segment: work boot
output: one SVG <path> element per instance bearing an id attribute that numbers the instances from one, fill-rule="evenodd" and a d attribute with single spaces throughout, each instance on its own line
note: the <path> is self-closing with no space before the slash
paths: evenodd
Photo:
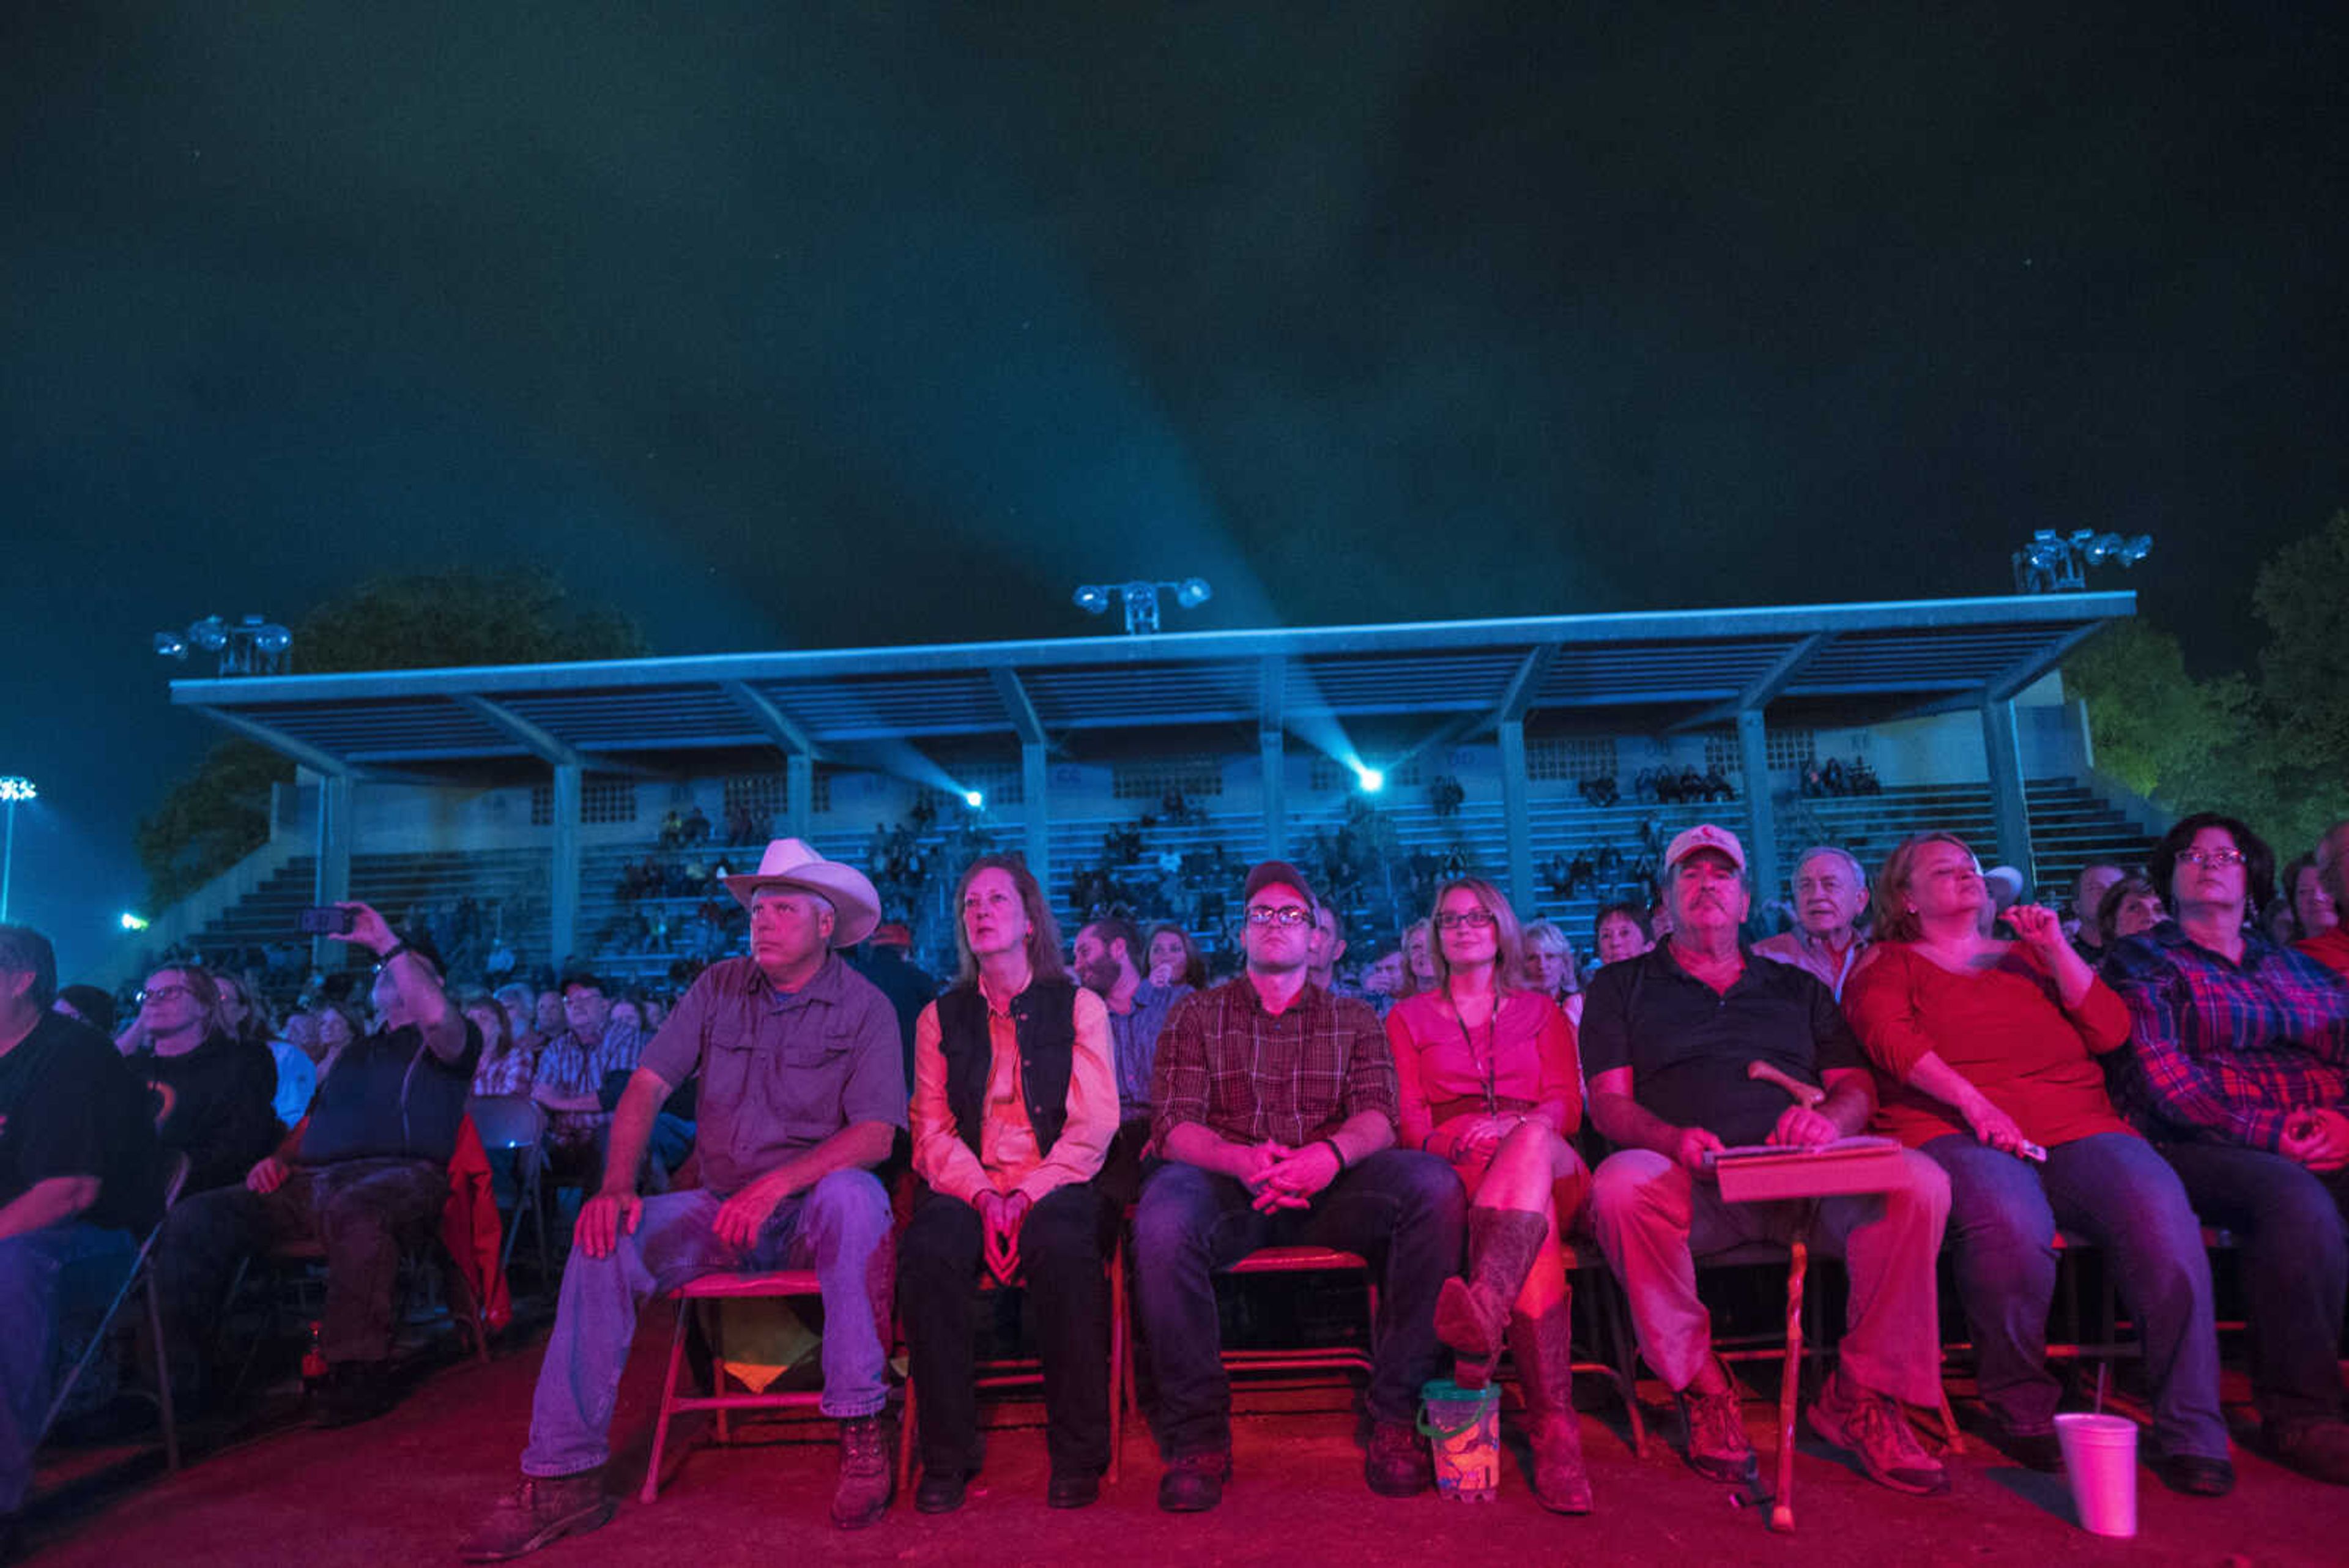
<path id="1" fill-rule="evenodd" d="M 2349 1423 L 2331 1417 L 2313 1417 L 2274 1425 L 2269 1443 L 2277 1461 L 2307 1476 L 2335 1485 L 2349 1485 Z"/>
<path id="2" fill-rule="evenodd" d="M 1848 1378 L 1838 1367 L 1828 1378 L 1819 1397 L 1806 1411 L 1810 1427 L 1825 1440 L 1853 1452 L 1870 1479 L 1889 1489 L 1914 1495 L 1932 1495 L 1947 1490 L 1949 1483 L 1944 1468 L 1920 1445 L 1899 1404 L 1890 1397 L 1868 1388 Z"/>
<path id="3" fill-rule="evenodd" d="M 460 1547 L 460 1559 L 469 1563 L 500 1562 L 524 1555 L 567 1535 L 586 1532 L 603 1525 L 613 1513 L 613 1501 L 605 1494 L 601 1467 L 551 1479 L 523 1476 L 515 1490 L 499 1501 L 490 1515 Z"/>
<path id="4" fill-rule="evenodd" d="M 1433 1483 L 1433 1460 L 1426 1442 L 1411 1422 L 1375 1420 L 1365 1459 L 1365 1481 L 1373 1491 L 1387 1497 L 1409 1497 L 1428 1490 Z"/>
<path id="5" fill-rule="evenodd" d="M 1213 1449 L 1175 1456 L 1168 1460 L 1159 1488 L 1158 1507 L 1168 1512 L 1197 1512 L 1211 1510 L 1219 1503 L 1223 1489 L 1231 1473 L 1231 1456 L 1228 1449 Z"/>
<path id="6" fill-rule="evenodd" d="M 885 1513 L 893 1498 L 895 1469 L 894 1431 L 885 1415 L 876 1415 L 840 1421 L 840 1464 L 830 1516 L 837 1529 L 859 1530 L 878 1521 Z"/>
<path id="7" fill-rule="evenodd" d="M 1549 1229 L 1546 1216 L 1538 1212 L 1473 1207 L 1468 1215 L 1468 1268 L 1465 1275 L 1443 1282 L 1433 1318 L 1438 1337 L 1456 1354 L 1454 1381 L 1464 1388 L 1485 1387 L 1503 1345 L 1510 1312 Z"/>
<path id="8" fill-rule="evenodd" d="M 350 1361 L 333 1364 L 311 1393 L 308 1408 L 312 1426 L 325 1430 L 359 1424 L 387 1413 L 398 1402 L 388 1361 Z"/>
<path id="9" fill-rule="evenodd" d="M 1563 1301 L 1537 1317 L 1513 1313 L 1508 1327 L 1510 1347 L 1527 1409 L 1528 1432 L 1533 1459 L 1533 1488 L 1537 1502 L 1554 1512 L 1585 1515 L 1592 1511 L 1593 1496 L 1581 1449 L 1578 1417 L 1572 1402 L 1572 1366 L 1569 1304 Z"/>
<path id="10" fill-rule="evenodd" d="M 1680 1392 L 1686 1434 L 1685 1462 L 1704 1479 L 1733 1485 L 1752 1485 L 1758 1478 L 1758 1459 L 1744 1430 L 1736 1385 L 1716 1360 L 1714 1365 L 1725 1386 L 1721 1392 L 1705 1394 L 1692 1386 Z"/>

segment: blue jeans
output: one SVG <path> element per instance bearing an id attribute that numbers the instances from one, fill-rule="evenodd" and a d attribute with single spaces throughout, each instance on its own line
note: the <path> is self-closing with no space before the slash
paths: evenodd
<path id="1" fill-rule="evenodd" d="M 1223 1366 L 1213 1273 L 1267 1246 L 1315 1245 L 1361 1254 L 1381 1282 L 1381 1314 L 1368 1404 L 1374 1419 L 1389 1422 L 1414 1421 L 1422 1386 L 1439 1373 L 1442 1352 L 1432 1321 L 1439 1287 L 1461 1266 L 1466 1205 L 1464 1189 L 1449 1164 L 1429 1154 L 1391 1148 L 1370 1156 L 1342 1173 L 1305 1210 L 1259 1214 L 1241 1181 L 1187 1164 L 1165 1161 L 1147 1177 L 1135 1219 L 1136 1295 L 1159 1394 L 1157 1423 L 1161 1449 L 1169 1457 L 1229 1449 L 1229 1382 Z"/>
<path id="2" fill-rule="evenodd" d="M 2052 1147 L 2044 1168 L 1958 1134 L 1935 1138 L 1921 1150 L 1948 1172 L 1952 1197 L 1948 1228 L 1960 1290 L 1976 1349 L 1982 1397 L 2012 1431 L 2034 1434 L 2052 1432 L 2060 1387 L 2045 1365 L 2045 1329 L 2058 1270 L 2053 1240 L 2058 1227 L 2089 1238 L 2108 1257 L 2118 1292 L 2138 1325 L 2152 1396 L 2153 1431 L 2162 1452 L 2224 1460 L 2229 1436 L 2219 1401 L 2219 1360 L 2208 1258 L 2187 1192 L 2162 1157 L 2142 1139 L 2124 1133 L 2104 1133 Z"/>
<path id="3" fill-rule="evenodd" d="M 56 1366 L 59 1324 L 69 1311 L 96 1316 L 127 1272 L 136 1248 L 126 1233 L 81 1223 L 65 1223 L 0 1240 L 0 1515 L 18 1509 L 30 1485 L 34 1459 L 63 1367 Z"/>
<path id="4" fill-rule="evenodd" d="M 608 1427 L 641 1306 L 649 1298 L 709 1273 L 812 1267 L 818 1275 L 826 1316 L 822 1349 L 824 1413 L 843 1420 L 875 1415 L 886 1405 L 885 1358 L 881 1329 L 889 1315 L 893 1259 L 889 1243 L 892 1218 L 885 1189 L 869 1170 L 835 1171 L 777 1209 L 752 1246 L 740 1249 L 719 1239 L 711 1226 L 723 1199 L 704 1189 L 646 1198 L 636 1228 L 601 1260 L 574 1246 L 565 1267 L 558 1308 L 534 1397 L 531 1435 L 521 1463 L 526 1476 L 564 1476 L 601 1466 L 608 1457 Z"/>
<path id="5" fill-rule="evenodd" d="M 2253 1400 L 2269 1429 L 2303 1418 L 2341 1419 L 2344 1410 L 2339 1366 L 2344 1302 L 2349 1293 L 2349 1172 L 2321 1175 L 2281 1156 L 2234 1145 L 2166 1144 L 2160 1151 L 2177 1172 L 2203 1221 L 2235 1232 L 2240 1240 L 2243 1294 L 2247 1303 Z"/>

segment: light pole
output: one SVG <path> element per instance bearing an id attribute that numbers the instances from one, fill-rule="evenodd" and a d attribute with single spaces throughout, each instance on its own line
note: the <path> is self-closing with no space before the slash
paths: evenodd
<path id="1" fill-rule="evenodd" d="M 31 780 L 19 776 L 0 777 L 0 801 L 5 802 L 5 849 L 0 849 L 0 924 L 8 920 L 11 883 L 13 876 L 13 847 L 14 826 L 18 803 L 37 798 L 37 791 Z"/>

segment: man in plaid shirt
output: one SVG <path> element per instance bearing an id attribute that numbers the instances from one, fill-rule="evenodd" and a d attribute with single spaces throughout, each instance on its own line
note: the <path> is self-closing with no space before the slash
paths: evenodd
<path id="1" fill-rule="evenodd" d="M 2170 1159 L 2203 1221 L 2234 1231 L 2241 1242 L 2255 1396 L 2267 1444 L 2281 1461 L 2324 1480 L 2349 1486 L 2349 1436 L 2338 1366 L 2344 1301 L 2349 1299 L 2349 985 L 2313 959 L 2276 946 L 2245 918 L 2272 895 L 2272 852 L 2244 824 L 2212 813 L 2182 819 L 2156 849 L 2149 871 L 2177 918 L 2116 944 L 2104 972 L 2132 1012 L 2132 1047 L 2115 1072 L 2116 1102 Z"/>
<path id="2" fill-rule="evenodd" d="M 1291 865 L 1270 860 L 1251 870 L 1245 891 L 1247 974 L 1182 1000 L 1159 1041 L 1153 1072 L 1154 1145 L 1163 1159 L 1146 1178 L 1135 1220 L 1138 1301 L 1158 1388 L 1157 1432 L 1167 1463 L 1158 1501 L 1169 1512 L 1214 1508 L 1230 1469 L 1229 1386 L 1222 1363 L 1213 1272 L 1265 1246 L 1315 1245 L 1361 1254 L 1381 1281 L 1381 1317 L 1368 1402 L 1374 1422 L 1364 1478 L 1381 1495 L 1409 1496 L 1431 1484 L 1427 1454 L 1413 1428 L 1420 1388 L 1440 1367 L 1433 1310 L 1440 1286 L 1460 1265 L 1465 1196 L 1450 1166 L 1431 1155 L 1396 1148 L 1397 1075 L 1382 1027 L 1365 1002 L 1333 997 L 1308 979 L 1317 904 L 1309 885 Z"/>

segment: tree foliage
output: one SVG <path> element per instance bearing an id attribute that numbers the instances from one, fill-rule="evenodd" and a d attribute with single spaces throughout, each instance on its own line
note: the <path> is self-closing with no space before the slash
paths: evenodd
<path id="1" fill-rule="evenodd" d="M 369 580 L 346 597 L 317 607 L 295 627 L 294 656 L 301 673 L 564 661 L 640 656 L 646 650 L 640 632 L 616 611 L 574 605 L 559 581 L 544 574 L 452 569 Z M 134 843 L 149 877 L 150 908 L 164 908 L 196 889 L 267 840 L 271 785 L 294 779 L 293 763 L 254 742 L 233 738 L 215 744 L 189 774 L 169 788 L 157 810 L 139 823 Z"/>
<path id="2" fill-rule="evenodd" d="M 2257 685 L 2239 672 L 2199 681 L 2188 672 L 2177 639 L 2142 619 L 2115 623 L 2081 648 L 2064 666 L 2067 688 L 2086 701 L 2099 766 L 2170 812 L 2221 810 L 2246 819 L 2285 857 L 2307 847 L 2328 825 L 2349 815 L 2349 640 L 2343 638 L 2344 607 L 2349 605 L 2349 513 L 2339 513 L 2319 532 L 2284 546 L 2258 573 L 2253 602 L 2267 630 Z"/>

